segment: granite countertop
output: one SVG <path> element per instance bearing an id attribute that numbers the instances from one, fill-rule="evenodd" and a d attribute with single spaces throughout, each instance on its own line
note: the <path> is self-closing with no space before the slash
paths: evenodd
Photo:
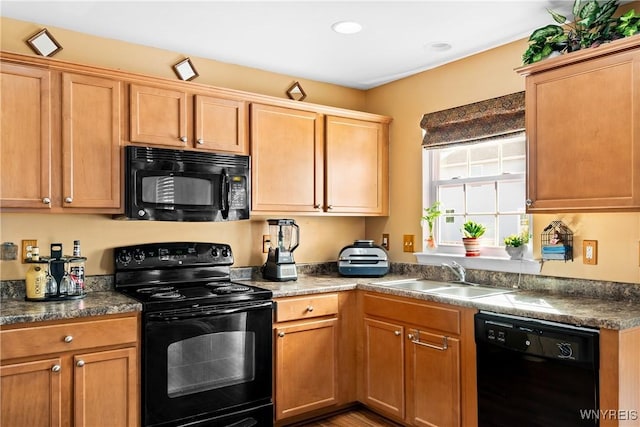
<path id="1" fill-rule="evenodd" d="M 421 277 L 404 274 L 390 274 L 382 278 L 356 278 L 342 277 L 335 274 L 300 274 L 297 281 L 281 282 L 273 282 L 262 279 L 235 279 L 235 281 L 272 290 L 274 298 L 353 290 L 357 289 L 473 308 L 494 312 L 597 328 L 604 328 L 618 330 L 640 327 L 640 302 L 637 298 L 619 299 L 610 299 L 591 296 L 579 296 L 547 291 L 518 289 L 511 293 L 466 300 L 373 284 L 371 283 Z M 18 298 L 3 299 L 0 306 L 0 325 L 50 320 L 66 319 L 136 311 L 142 311 L 141 304 L 115 291 L 88 292 L 85 299 L 55 302 L 28 302 Z"/>
<path id="2" fill-rule="evenodd" d="M 590 327 L 612 329 L 617 330 L 640 327 L 640 301 L 631 299 L 619 300 L 569 295 L 553 292 L 526 290 L 516 290 L 510 293 L 467 300 L 395 288 L 370 283 L 412 278 L 420 276 L 388 275 L 382 278 L 353 278 L 330 276 L 300 275 L 297 281 L 287 282 L 271 282 L 263 280 L 242 280 L 245 283 L 272 290 L 274 298 L 358 289 L 455 305 L 474 308 L 481 310 Z"/>
<path id="3" fill-rule="evenodd" d="M 7 325 L 20 323 L 67 319 L 141 311 L 143 306 L 134 300 L 114 291 L 101 291 L 99 292 L 88 292 L 85 298 L 74 300 L 47 302 L 32 302 L 21 299 L 3 299 L 0 304 L 0 325 Z"/>

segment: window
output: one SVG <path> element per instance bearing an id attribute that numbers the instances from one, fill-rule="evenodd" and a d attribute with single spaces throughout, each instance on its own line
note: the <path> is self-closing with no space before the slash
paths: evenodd
<path id="1" fill-rule="evenodd" d="M 424 167 L 423 182 L 426 193 L 424 199 L 424 207 L 428 207 L 436 200 L 440 201 L 442 214 L 435 225 L 435 236 L 439 252 L 447 253 L 459 252 L 462 245 L 461 230 L 463 223 L 470 219 L 484 224 L 487 230 L 482 239 L 483 255 L 505 256 L 503 241 L 504 237 L 522 232 L 529 232 L 529 216 L 525 212 L 525 198 L 526 149 L 524 132 L 512 135 L 485 140 L 476 144 L 455 145 L 437 149 L 424 150 Z M 423 242 L 427 236 L 428 230 L 426 225 L 423 229 Z M 493 247 L 494 251 L 484 251 Z"/>

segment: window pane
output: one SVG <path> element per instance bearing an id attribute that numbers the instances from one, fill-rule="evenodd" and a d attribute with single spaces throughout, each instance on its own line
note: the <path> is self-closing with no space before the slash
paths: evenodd
<path id="1" fill-rule="evenodd" d="M 523 181 L 507 181 L 505 182 L 499 182 L 498 185 L 499 212 L 503 213 L 514 212 L 525 212 L 525 187 Z"/>
<path id="2" fill-rule="evenodd" d="M 471 146 L 469 150 L 470 164 L 470 176 L 476 177 L 497 175 L 500 174 L 499 153 L 499 145 L 492 143 L 490 144 L 479 144 Z"/>
<path id="3" fill-rule="evenodd" d="M 453 149 L 445 149 L 440 151 L 439 156 L 439 163 L 440 169 L 438 172 L 439 179 L 446 180 L 456 178 L 463 178 L 467 176 L 467 149 L 455 148 Z"/>
<path id="4" fill-rule="evenodd" d="M 481 224 L 485 226 L 486 230 L 484 234 L 481 238 L 482 244 L 489 245 L 494 245 L 495 235 L 496 229 L 495 220 L 495 216 L 479 215 L 469 215 L 466 220 L 471 220 Z"/>
<path id="5" fill-rule="evenodd" d="M 462 234 L 461 229 L 464 222 L 464 216 L 445 216 L 441 224 L 439 242 L 443 243 L 452 244 L 462 244 Z M 435 237 L 438 239 L 438 236 Z"/>
<path id="6" fill-rule="evenodd" d="M 496 202 L 495 183 L 491 182 L 492 183 L 474 184 L 467 184 L 467 213 L 494 213 L 496 210 Z"/>
<path id="7" fill-rule="evenodd" d="M 521 228 L 520 223 L 520 215 L 500 215 L 498 223 L 499 223 L 499 245 L 503 245 L 504 238 L 510 235 L 515 234 L 519 234 Z"/>
<path id="8" fill-rule="evenodd" d="M 449 213 L 453 213 L 464 214 L 464 191 L 462 185 L 450 185 L 452 186 L 440 187 L 439 196 L 439 201 L 441 202 L 443 211 L 447 211 Z"/>

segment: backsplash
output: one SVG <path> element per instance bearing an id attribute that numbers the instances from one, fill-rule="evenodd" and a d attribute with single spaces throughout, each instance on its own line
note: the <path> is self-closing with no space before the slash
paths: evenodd
<path id="1" fill-rule="evenodd" d="M 467 280 L 486 286 L 491 286 L 522 289 L 569 295 L 618 300 L 640 300 L 640 284 L 635 284 L 533 275 L 467 269 Z M 428 278 L 432 280 L 450 281 L 454 279 L 453 274 L 439 266 L 405 263 L 391 263 L 389 274 Z M 337 263 L 333 262 L 297 264 L 299 275 L 338 276 Z M 0 299 L 20 299 L 25 297 L 25 280 L 8 280 L 0 282 Z M 110 291 L 114 289 L 114 275 L 98 275 L 96 276 L 87 276 L 85 282 L 87 292 Z M 261 266 L 256 267 L 231 268 L 231 280 L 237 280 L 261 278 Z"/>

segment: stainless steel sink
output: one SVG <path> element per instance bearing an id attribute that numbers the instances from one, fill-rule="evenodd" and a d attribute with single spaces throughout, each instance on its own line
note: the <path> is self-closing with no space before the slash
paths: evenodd
<path id="1" fill-rule="evenodd" d="M 514 292 L 514 290 L 512 290 L 486 287 L 474 286 L 454 286 L 449 288 L 433 289 L 429 293 L 461 299 L 471 299 L 497 295 Z"/>
<path id="2" fill-rule="evenodd" d="M 487 287 L 483 287 L 471 282 L 448 282 L 434 281 L 426 279 L 399 279 L 401 280 L 372 282 L 370 284 L 386 286 L 394 288 L 422 292 L 454 298 L 461 299 L 472 299 L 514 292 L 514 290 Z"/>
<path id="3" fill-rule="evenodd" d="M 448 289 L 453 285 L 447 282 L 433 281 L 425 279 L 400 279 L 402 280 L 371 282 L 374 285 L 379 285 L 408 290 L 428 292 L 438 289 Z"/>

